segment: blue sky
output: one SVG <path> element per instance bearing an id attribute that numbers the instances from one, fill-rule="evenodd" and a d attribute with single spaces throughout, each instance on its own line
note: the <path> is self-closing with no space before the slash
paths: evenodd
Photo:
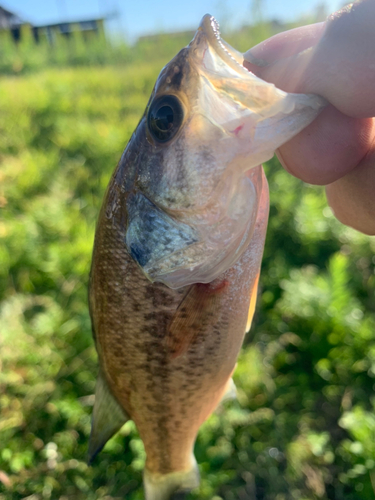
<path id="1" fill-rule="evenodd" d="M 209 13 L 215 16 L 221 24 L 225 23 L 234 27 L 243 24 L 251 24 L 251 0 L 103 0 L 41 0 L 0 0 L 0 5 L 16 13 L 22 18 L 36 24 L 40 24 L 69 19 L 101 17 L 108 12 L 117 10 L 120 14 L 119 19 L 110 23 L 112 29 L 121 30 L 130 41 L 134 41 L 139 35 L 161 31 L 176 31 L 182 29 L 196 29 L 203 14 Z M 293 20 L 315 10 L 319 4 L 325 3 L 328 12 L 336 11 L 345 1 L 343 0 L 282 0 L 254 0 L 261 3 L 264 15 L 272 19 Z"/>

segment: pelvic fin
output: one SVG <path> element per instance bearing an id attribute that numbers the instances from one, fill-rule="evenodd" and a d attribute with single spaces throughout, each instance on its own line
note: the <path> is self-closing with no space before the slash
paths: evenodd
<path id="1" fill-rule="evenodd" d="M 88 455 L 88 463 L 90 464 L 106 443 L 126 422 L 129 418 L 112 395 L 102 374 L 99 372 L 95 392 L 95 400 L 92 417 L 91 435 L 90 435 Z"/>

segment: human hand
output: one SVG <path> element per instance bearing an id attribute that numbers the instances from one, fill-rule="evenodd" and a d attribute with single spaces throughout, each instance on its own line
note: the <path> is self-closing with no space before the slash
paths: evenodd
<path id="1" fill-rule="evenodd" d="M 277 35 L 263 42 L 245 53 L 245 66 L 259 77 L 288 92 L 309 93 L 319 94 L 327 99 L 330 104 L 326 107 L 314 122 L 276 152 L 285 169 L 302 180 L 314 184 L 326 185 L 327 199 L 336 216 L 341 222 L 367 234 L 375 234 L 375 118 L 375 0 L 360 0 L 331 15 L 326 22 L 299 28 Z"/>

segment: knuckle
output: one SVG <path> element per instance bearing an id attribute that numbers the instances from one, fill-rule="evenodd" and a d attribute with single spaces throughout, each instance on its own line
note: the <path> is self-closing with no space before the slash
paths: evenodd
<path id="1" fill-rule="evenodd" d="M 375 18 L 375 2 L 372 0 L 362 0 L 345 6 L 339 10 L 331 14 L 327 19 L 326 24 L 325 37 L 330 38 L 345 37 L 346 40 L 351 38 L 353 36 L 362 36 L 364 31 L 368 26 L 372 31 L 373 29 Z"/>

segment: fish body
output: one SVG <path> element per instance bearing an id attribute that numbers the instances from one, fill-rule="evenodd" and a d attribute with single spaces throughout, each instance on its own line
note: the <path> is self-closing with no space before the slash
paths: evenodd
<path id="1" fill-rule="evenodd" d="M 249 317 L 250 299 L 255 296 L 268 217 L 268 188 L 262 169 L 258 167 L 252 173 L 262 194 L 260 208 L 254 232 L 254 237 L 247 250 L 235 265 L 209 284 L 192 284 L 177 290 L 168 288 L 162 283 L 151 283 L 130 256 L 109 220 L 98 229 L 97 244 L 94 259 L 96 267 L 91 286 L 95 289 L 94 320 L 96 338 L 100 359 L 101 371 L 111 395 L 124 411 L 124 417 L 118 424 L 123 425 L 127 416 L 135 421 L 147 453 L 145 477 L 147 499 L 158 499 L 158 494 L 169 495 L 175 487 L 190 489 L 198 485 L 198 475 L 193 452 L 194 444 L 199 427 L 215 409 L 231 385 L 230 383 Z M 96 436 L 92 436 L 95 448 L 104 444 Z M 109 237 L 112 241 L 110 251 L 104 243 Z M 122 274 L 112 260 L 120 264 Z M 108 406 L 108 396 L 104 406 Z M 170 496 L 159 496 L 164 499 Z"/>
<path id="2" fill-rule="evenodd" d="M 200 484 L 193 449 L 199 427 L 215 409 L 222 399 L 233 393 L 232 376 L 244 335 L 253 315 L 268 216 L 268 186 L 260 163 L 270 158 L 276 148 L 312 121 L 324 104 L 318 97 L 287 94 L 260 80 L 243 68 L 241 55 L 221 40 L 216 21 L 210 16 L 205 16 L 192 42 L 177 55 L 160 73 L 146 109 L 110 181 L 99 218 L 95 240 L 90 281 L 90 309 L 100 368 L 96 392 L 89 452 L 91 460 L 128 418 L 134 420 L 144 444 L 147 456 L 144 476 L 146 500 L 168 500 L 175 491 L 189 490 Z"/>

